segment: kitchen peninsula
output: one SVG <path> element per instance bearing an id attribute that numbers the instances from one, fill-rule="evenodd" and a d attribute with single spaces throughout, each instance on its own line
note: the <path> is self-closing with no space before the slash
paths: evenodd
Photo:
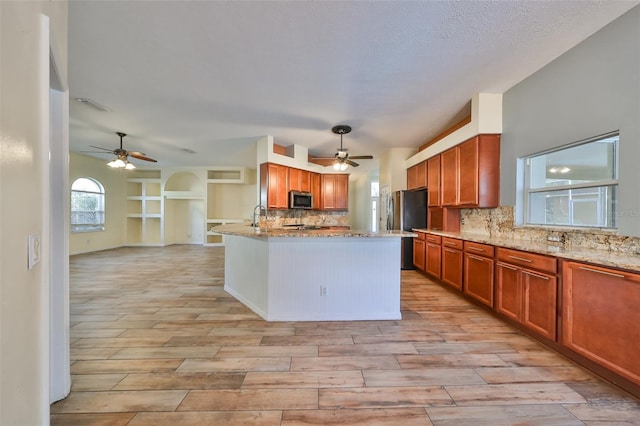
<path id="1" fill-rule="evenodd" d="M 415 236 L 411 233 L 396 231 L 373 232 L 338 229 L 308 229 L 258 228 L 245 225 L 236 224 L 217 226 L 214 231 L 225 235 L 225 290 L 267 321 L 391 320 L 401 319 L 400 306 L 400 237 Z"/>

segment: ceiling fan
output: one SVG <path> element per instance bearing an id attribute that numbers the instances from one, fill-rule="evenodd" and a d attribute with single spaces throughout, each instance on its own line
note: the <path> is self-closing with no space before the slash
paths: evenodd
<path id="1" fill-rule="evenodd" d="M 353 167 L 357 167 L 360 165 L 352 160 L 357 159 L 373 159 L 373 155 L 349 156 L 347 148 L 343 148 L 343 135 L 351 132 L 351 127 L 347 125 L 337 125 L 332 128 L 332 132 L 340 135 L 340 147 L 333 157 L 311 157 L 310 155 L 309 161 L 317 164 L 326 166 L 332 164 L 335 170 L 343 171 L 347 169 L 349 165 Z"/>
<path id="2" fill-rule="evenodd" d="M 110 149 L 89 145 L 93 148 L 99 149 L 103 151 L 84 151 L 82 152 L 105 153 L 113 153 L 117 158 L 111 161 L 107 165 L 114 168 L 136 169 L 134 165 L 127 160 L 129 156 L 140 160 L 152 162 L 157 162 L 156 160 L 148 157 L 143 153 L 135 151 L 128 151 L 123 148 L 123 139 L 127 134 L 120 132 L 115 132 L 120 138 L 120 147 L 115 149 Z"/>

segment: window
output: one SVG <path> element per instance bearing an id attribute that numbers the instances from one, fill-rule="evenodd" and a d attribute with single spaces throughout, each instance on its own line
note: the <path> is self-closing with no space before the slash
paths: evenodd
<path id="1" fill-rule="evenodd" d="M 619 133 L 612 133 L 558 149 L 534 155 L 524 158 L 524 218 L 525 224 L 582 227 L 616 228 L 616 208 L 618 179 L 617 162 Z"/>
<path id="2" fill-rule="evenodd" d="M 71 232 L 78 232 L 102 231 L 105 229 L 104 224 L 104 217 L 105 193 L 103 187 L 98 181 L 88 178 L 78 178 L 73 183 L 71 189 Z"/>

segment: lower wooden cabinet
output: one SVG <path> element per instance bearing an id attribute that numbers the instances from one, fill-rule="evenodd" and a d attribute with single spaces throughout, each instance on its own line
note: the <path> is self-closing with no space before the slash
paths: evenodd
<path id="1" fill-rule="evenodd" d="M 425 233 L 419 232 L 417 237 L 413 238 L 413 264 L 415 268 L 421 271 L 425 271 Z"/>
<path id="2" fill-rule="evenodd" d="M 425 238 L 425 272 L 440 280 L 441 277 L 441 237 L 439 236 L 427 234 Z"/>
<path id="3" fill-rule="evenodd" d="M 463 277 L 463 244 L 462 240 L 447 238 L 442 238 L 442 259 L 441 280 L 457 289 L 462 291 Z"/>
<path id="4" fill-rule="evenodd" d="M 494 262 L 493 258 L 494 250 L 493 246 L 466 241 L 464 243 L 464 278 L 463 293 L 488 306 L 493 307 L 494 303 Z"/>
<path id="5" fill-rule="evenodd" d="M 601 365 L 640 386 L 640 274 L 632 273 L 575 262 L 564 262 L 562 267 L 563 287 L 563 302 L 561 343 L 575 352 Z"/>

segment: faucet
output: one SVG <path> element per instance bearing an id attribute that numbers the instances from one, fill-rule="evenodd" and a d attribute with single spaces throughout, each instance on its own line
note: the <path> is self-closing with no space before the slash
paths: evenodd
<path id="1" fill-rule="evenodd" d="M 260 204 L 256 206 L 255 205 L 253 212 L 253 216 L 252 227 L 258 227 L 259 225 L 259 218 L 262 214 L 263 211 L 265 216 L 266 216 L 267 212 L 264 206 Z"/>

